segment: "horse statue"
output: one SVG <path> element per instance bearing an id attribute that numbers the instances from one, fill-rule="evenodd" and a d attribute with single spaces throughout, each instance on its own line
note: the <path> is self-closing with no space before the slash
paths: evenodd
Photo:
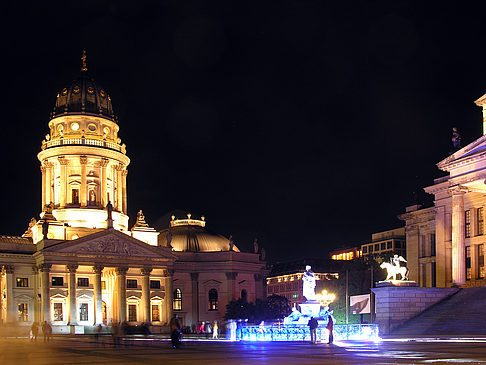
<path id="1" fill-rule="evenodd" d="M 401 280 L 408 280 L 409 269 L 406 267 L 400 266 L 396 266 L 389 262 L 384 262 L 380 264 L 380 267 L 387 270 L 387 276 L 385 280 L 385 281 L 390 280 L 393 276 L 393 280 L 397 280 L 397 274 L 401 274 Z"/>

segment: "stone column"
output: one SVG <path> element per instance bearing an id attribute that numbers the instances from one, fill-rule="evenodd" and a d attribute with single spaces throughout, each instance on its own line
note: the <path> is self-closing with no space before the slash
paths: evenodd
<path id="1" fill-rule="evenodd" d="M 199 321 L 199 300 L 198 281 L 199 273 L 195 272 L 194 272 L 190 274 L 191 278 L 191 283 L 192 305 L 192 318 L 193 324 L 197 325 Z"/>
<path id="2" fill-rule="evenodd" d="M 117 195 L 116 208 L 119 212 L 123 212 L 123 178 L 122 176 L 123 166 L 124 165 L 120 164 L 116 167 L 117 177 L 116 182 L 117 180 L 117 192 L 116 190 Z"/>
<path id="3" fill-rule="evenodd" d="M 255 290 L 255 300 L 258 299 L 263 299 L 266 297 L 263 292 L 263 278 L 261 274 L 254 274 Z"/>
<path id="4" fill-rule="evenodd" d="M 4 317 L 3 308 L 3 274 L 4 276 L 3 270 L 3 266 L 0 266 L 0 327 L 3 323 L 3 319 Z"/>
<path id="5" fill-rule="evenodd" d="M 236 287 L 235 283 L 238 272 L 226 272 L 227 283 L 228 301 L 229 302 L 235 299 L 236 299 Z"/>
<path id="6" fill-rule="evenodd" d="M 129 268 L 125 267 L 117 267 L 116 270 L 117 277 L 116 278 L 117 282 L 118 294 L 118 315 L 119 313 L 118 321 L 121 323 L 126 321 L 127 319 L 126 313 L 127 309 L 126 296 L 126 274 Z"/>
<path id="7" fill-rule="evenodd" d="M 7 265 L 6 267 L 5 265 L 6 279 L 6 323 L 12 323 L 17 321 L 16 311 L 14 299 L 13 295 L 14 281 L 14 266 Z"/>
<path id="8" fill-rule="evenodd" d="M 69 273 L 68 284 L 68 298 L 69 302 L 68 323 L 70 325 L 77 325 L 77 319 L 76 296 L 76 272 L 78 265 L 71 264 L 66 266 L 66 268 Z"/>
<path id="9" fill-rule="evenodd" d="M 45 196 L 45 203 L 48 204 L 53 201 L 54 197 L 53 197 L 51 189 L 52 189 L 51 183 L 52 175 L 52 168 L 53 164 L 46 161 L 44 164 L 45 164 L 46 168 L 46 177 Z"/>
<path id="10" fill-rule="evenodd" d="M 80 198 L 80 202 L 82 207 L 88 206 L 87 205 L 88 196 L 87 181 L 87 174 L 86 170 L 87 160 L 87 156 L 80 156 L 81 172 L 81 179 Z"/>
<path id="11" fill-rule="evenodd" d="M 41 321 L 41 317 L 40 298 L 41 294 L 39 291 L 40 283 L 39 272 L 39 268 L 35 265 L 32 266 L 33 277 L 33 281 L 32 283 L 34 296 L 33 301 L 33 318 L 34 322 L 40 323 Z M 0 288 L 0 292 L 1 294 L 1 290 Z"/>
<path id="12" fill-rule="evenodd" d="M 59 157 L 58 160 L 60 164 L 60 194 L 59 201 L 60 207 L 64 207 L 66 206 L 67 198 L 67 174 L 66 167 L 68 163 L 68 161 L 64 158 L 66 157 Z"/>
<path id="13" fill-rule="evenodd" d="M 166 289 L 165 293 L 166 315 L 167 324 L 170 324 L 169 323 L 173 316 L 173 278 L 174 270 L 170 269 L 166 271 Z M 184 300 L 184 296 L 183 299 L 181 300 Z"/>
<path id="14" fill-rule="evenodd" d="M 49 287 L 50 289 L 49 274 L 51 266 L 50 264 L 41 264 L 39 268 L 41 272 L 41 306 L 42 316 L 41 320 L 44 321 L 50 322 L 50 294 Z"/>
<path id="15" fill-rule="evenodd" d="M 150 293 L 150 274 L 153 268 L 141 268 L 142 280 L 142 298 L 143 316 L 144 322 L 149 326 L 151 322 Z"/>
<path id="16" fill-rule="evenodd" d="M 123 206 L 123 213 L 126 214 L 127 214 L 127 181 L 126 177 L 128 173 L 128 172 L 126 169 L 122 171 L 122 188 Z"/>
<path id="17" fill-rule="evenodd" d="M 96 264 L 93 268 L 93 273 L 95 274 L 94 283 L 93 288 L 94 286 L 94 306 L 95 318 L 94 325 L 103 324 L 102 303 L 102 294 L 101 275 L 104 267 Z"/>
<path id="18" fill-rule="evenodd" d="M 44 208 L 47 203 L 48 205 L 48 202 L 46 202 L 46 191 L 47 187 L 46 178 L 46 170 L 47 170 L 46 166 L 41 165 L 40 168 L 42 176 L 42 193 L 41 211 L 44 211 Z"/>
<path id="19" fill-rule="evenodd" d="M 107 195 L 107 170 L 106 168 L 108 164 L 108 159 L 104 158 L 100 161 L 101 173 L 101 203 L 104 208 L 107 204 L 108 202 Z"/>
<path id="20" fill-rule="evenodd" d="M 464 198 L 465 191 L 458 188 L 452 191 L 452 280 L 454 285 L 460 286 L 465 285 L 466 281 L 465 254 L 465 233 Z"/>

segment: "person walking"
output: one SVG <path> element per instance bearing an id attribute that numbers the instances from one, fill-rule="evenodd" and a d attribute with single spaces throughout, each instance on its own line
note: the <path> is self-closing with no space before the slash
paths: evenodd
<path id="1" fill-rule="evenodd" d="M 218 339 L 218 322 L 216 321 L 214 321 L 213 326 L 213 339 Z"/>
<path id="2" fill-rule="evenodd" d="M 33 322 L 33 323 L 31 327 L 31 341 L 36 343 L 38 334 L 39 328 L 39 326 L 37 322 Z"/>
<path id="3" fill-rule="evenodd" d="M 209 339 L 209 337 L 212 331 L 211 325 L 208 320 L 205 325 L 205 329 L 206 339 Z"/>
<path id="4" fill-rule="evenodd" d="M 308 321 L 308 325 L 310 329 L 311 341 L 312 344 L 316 344 L 317 342 L 317 332 L 318 322 L 316 318 L 314 317 L 310 317 L 312 318 Z"/>
<path id="5" fill-rule="evenodd" d="M 181 332 L 180 334 L 181 326 L 178 317 L 177 313 L 171 320 L 170 322 L 171 338 L 171 342 L 172 348 L 179 348 L 181 343 Z"/>
<path id="6" fill-rule="evenodd" d="M 329 314 L 328 317 L 328 322 L 326 327 L 329 332 L 329 339 L 328 343 L 331 344 L 333 343 L 333 330 L 334 320 L 332 314 Z"/>

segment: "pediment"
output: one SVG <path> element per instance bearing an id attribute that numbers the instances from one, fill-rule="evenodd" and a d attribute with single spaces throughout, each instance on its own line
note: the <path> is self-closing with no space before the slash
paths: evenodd
<path id="1" fill-rule="evenodd" d="M 485 166 L 486 168 L 486 135 L 484 135 L 479 138 L 471 143 L 452 154 L 437 164 L 438 168 L 444 171 L 450 171 L 455 168 L 461 165 L 472 163 L 479 160 L 484 160 Z"/>
<path id="2" fill-rule="evenodd" d="M 169 252 L 165 252 L 158 247 L 154 247 L 116 230 L 112 229 L 99 232 L 71 241 L 63 241 L 57 244 L 48 247 L 43 250 L 45 252 L 63 254 L 84 254 L 108 256 L 122 256 L 137 257 L 160 258 L 174 259 L 173 255 Z"/>

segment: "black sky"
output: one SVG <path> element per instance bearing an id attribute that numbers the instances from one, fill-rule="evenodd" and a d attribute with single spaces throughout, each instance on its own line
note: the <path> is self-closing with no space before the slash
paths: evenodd
<path id="1" fill-rule="evenodd" d="M 208 227 L 222 234 L 235 236 L 237 246 L 248 251 L 256 236 L 272 261 L 308 256 L 325 257 L 335 247 L 358 244 L 370 238 L 371 233 L 403 225 L 396 217 L 413 201 L 413 192 L 443 175 L 434 165 L 449 154 L 452 126 L 459 127 L 464 145 L 482 135 L 482 113 L 473 102 L 486 92 L 484 10 L 465 2 L 365 2 L 289 1 L 168 1 L 144 2 L 107 1 L 11 3 L 4 6 L 0 32 L 2 48 L 2 177 L 0 181 L 2 200 L 0 234 L 21 235 L 32 217 L 39 217 L 41 180 L 37 157 L 57 92 L 79 75 L 81 49 L 87 49 L 89 74 L 110 93 L 130 162 L 128 179 L 130 220 L 142 208 L 149 223 L 163 229 L 170 212 L 178 211 L 207 216 Z"/>

